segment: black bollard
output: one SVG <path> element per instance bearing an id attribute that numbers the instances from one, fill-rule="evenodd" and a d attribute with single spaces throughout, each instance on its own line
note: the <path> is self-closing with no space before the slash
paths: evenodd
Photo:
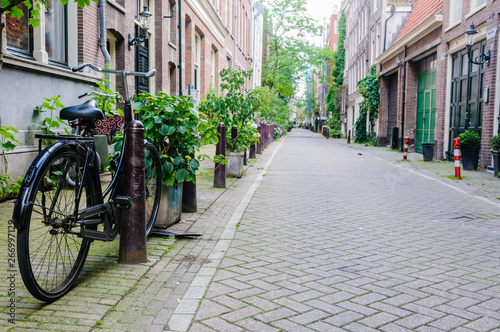
<path id="1" fill-rule="evenodd" d="M 243 152 L 243 165 L 247 165 L 247 152 L 245 149 Z"/>
<path id="2" fill-rule="evenodd" d="M 196 184 L 192 182 L 185 182 L 183 183 L 182 194 L 182 212 L 193 213 L 197 212 L 197 201 Z M 189 156 L 193 159 L 195 158 L 195 157 L 194 153 Z"/>
<path id="3" fill-rule="evenodd" d="M 226 188 L 226 166 L 219 163 L 215 163 L 214 178 L 214 188 Z M 221 155 L 225 156 L 225 144 L 226 132 L 224 123 L 220 123 L 217 129 L 219 136 L 219 141 L 216 146 L 216 150 L 215 155 Z"/>
<path id="4" fill-rule="evenodd" d="M 251 144 L 250 147 L 249 155 L 249 159 L 256 159 L 256 144 Z"/>
<path id="5" fill-rule="evenodd" d="M 347 140 L 347 144 L 350 144 L 351 138 L 351 130 L 349 130 L 348 133 Z"/>
<path id="6" fill-rule="evenodd" d="M 130 209 L 122 211 L 122 215 L 118 261 L 121 263 L 131 264 L 147 262 L 146 235 L 146 227 L 145 212 L 146 208 L 145 199 L 145 186 L 144 139 L 144 129 L 141 122 L 135 120 L 130 122 L 126 130 L 125 144 L 125 159 L 124 172 L 127 180 L 124 189 L 124 194 L 132 199 L 132 205 Z"/>
<path id="7" fill-rule="evenodd" d="M 258 132 L 260 136 L 256 146 L 256 154 L 262 154 L 263 146 L 263 140 L 262 129 L 263 125 L 259 124 L 258 125 Z"/>

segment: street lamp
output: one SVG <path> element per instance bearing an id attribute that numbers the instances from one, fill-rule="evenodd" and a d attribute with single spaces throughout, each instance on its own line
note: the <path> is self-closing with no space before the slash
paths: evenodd
<path id="1" fill-rule="evenodd" d="M 304 37 L 304 35 L 301 30 L 297 35 L 296 38 L 299 39 L 303 39 Z"/>
<path id="2" fill-rule="evenodd" d="M 482 53 L 478 56 L 474 58 L 472 58 L 472 54 L 471 48 L 474 43 L 475 39 L 476 36 L 478 32 L 474 29 L 474 25 L 472 22 L 469 29 L 465 32 L 465 36 L 467 51 L 469 62 L 477 65 L 481 65 L 485 63 L 489 66 L 490 62 L 491 54 L 490 50 L 487 51 L 487 54 Z"/>
<path id="3" fill-rule="evenodd" d="M 144 42 L 147 38 L 148 36 L 147 32 L 149 28 L 149 21 L 152 15 L 148 10 L 146 5 L 145 7 L 144 5 L 144 10 L 140 13 L 139 14 L 139 19 L 140 25 L 139 29 L 138 36 L 133 38 L 129 32 L 128 37 L 128 46 L 129 50 L 140 42 Z"/>

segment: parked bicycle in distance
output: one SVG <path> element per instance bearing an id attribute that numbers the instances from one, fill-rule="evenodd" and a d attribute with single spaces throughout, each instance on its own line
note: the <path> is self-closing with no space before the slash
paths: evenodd
<path id="1" fill-rule="evenodd" d="M 81 135 L 35 135 L 36 138 L 56 141 L 49 145 L 34 159 L 25 176 L 13 212 L 14 226 L 18 229 L 17 238 L 18 257 L 21 276 L 28 291 L 39 300 L 51 302 L 61 298 L 73 287 L 84 265 L 91 244 L 94 240 L 111 241 L 115 239 L 120 229 L 120 212 L 131 207 L 131 198 L 122 195 L 122 183 L 125 179 L 124 168 L 125 161 L 124 150 L 126 144 L 125 136 L 112 179 L 108 186 L 102 190 L 99 172 L 100 164 L 98 155 L 95 149 L 93 134 L 98 121 L 104 118 L 103 112 L 98 108 L 95 100 L 89 100 L 80 105 L 68 107 L 61 110 L 60 118 L 68 121 L 73 128 L 82 127 Z M 146 222 L 147 236 L 151 233 L 158 211 L 160 200 L 162 179 L 160 154 L 152 143 L 145 141 Z M 155 69 L 145 73 L 121 70 L 103 69 L 91 64 L 81 64 L 72 69 L 76 72 L 88 67 L 95 71 L 105 73 L 120 74 L 124 81 L 124 129 L 132 120 L 132 103 L 128 93 L 127 76 L 141 76 L 148 78 L 155 75 Z"/>

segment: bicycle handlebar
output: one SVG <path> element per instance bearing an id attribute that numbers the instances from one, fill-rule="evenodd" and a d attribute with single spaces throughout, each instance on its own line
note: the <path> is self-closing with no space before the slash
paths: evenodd
<path id="1" fill-rule="evenodd" d="M 95 95 L 107 98 L 112 97 L 116 98 L 118 101 L 122 101 L 122 99 L 121 95 L 117 92 L 114 93 L 116 94 L 110 94 L 102 93 L 95 91 L 90 91 L 78 96 L 79 100 L 80 99 L 87 96 Z"/>
<path id="2" fill-rule="evenodd" d="M 156 69 L 153 69 L 145 73 L 143 72 L 139 72 L 123 70 L 119 70 L 102 68 L 99 67 L 89 63 L 84 63 L 76 66 L 72 68 L 73 73 L 74 72 L 81 71 L 83 68 L 88 67 L 95 71 L 99 72 L 108 73 L 121 74 L 125 76 L 131 75 L 134 76 L 144 76 L 145 78 L 149 78 L 155 76 L 156 74 Z"/>
<path id="3" fill-rule="evenodd" d="M 101 68 L 95 65 L 88 63 L 84 63 L 76 66 L 72 68 L 73 72 L 81 71 L 83 68 L 88 67 L 95 71 L 104 73 L 121 74 L 123 78 L 124 82 L 124 98 L 127 102 L 129 101 L 128 86 L 126 83 L 126 78 L 130 75 L 135 76 L 139 76 L 143 77 L 148 78 L 152 77 L 156 75 L 156 69 L 153 69 L 145 73 L 143 72 L 139 72 L 123 70 L 119 70 L 111 69 Z"/>

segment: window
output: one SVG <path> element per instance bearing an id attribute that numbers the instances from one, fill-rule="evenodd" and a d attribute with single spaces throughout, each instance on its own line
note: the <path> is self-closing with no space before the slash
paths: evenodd
<path id="1" fill-rule="evenodd" d="M 485 4 L 486 2 L 486 0 L 471 0 L 471 6 L 470 11 L 472 11 L 477 8 Z"/>
<path id="2" fill-rule="evenodd" d="M 216 71 L 215 64 L 215 52 L 212 48 L 211 53 L 211 83 L 214 88 L 215 85 L 215 75 Z"/>
<path id="3" fill-rule="evenodd" d="M 73 66 L 77 64 L 78 51 L 77 44 L 78 37 L 77 22 L 77 6 L 73 1 L 67 5 L 62 5 L 58 0 L 46 0 L 46 6 L 42 6 L 39 16 L 41 24 L 38 28 L 34 29 L 28 25 L 29 11 L 23 4 L 17 7 L 22 10 L 24 15 L 19 19 L 6 14 L 6 32 L 7 50 L 13 54 L 23 56 L 28 56 L 40 63 Z"/>
<path id="4" fill-rule="evenodd" d="M 54 61 L 58 63 L 67 64 L 67 11 L 66 6 L 62 5 L 59 1 L 53 0 L 46 0 L 47 5 L 45 8 L 45 49 L 48 55 L 49 60 Z"/>
<path id="5" fill-rule="evenodd" d="M 178 21 L 177 14 L 177 10 L 175 10 L 176 4 L 169 1 L 168 10 L 169 15 L 172 15 L 172 10 L 174 10 L 173 17 L 169 19 L 166 19 L 168 30 L 170 34 L 169 39 L 169 41 L 175 44 L 177 39 L 177 32 L 178 34 L 177 26 L 176 22 Z"/>
<path id="6" fill-rule="evenodd" d="M 194 89 L 197 90 L 200 88 L 200 75 L 201 73 L 200 68 L 201 48 L 201 39 L 199 35 L 195 34 L 194 55 Z"/>
<path id="7" fill-rule="evenodd" d="M 462 0 L 450 0 L 450 17 L 449 24 L 451 25 L 456 23 L 460 21 L 461 20 L 462 12 Z"/>
<path id="8" fill-rule="evenodd" d="M 19 4 L 17 7 L 22 10 L 23 14 L 22 18 L 15 18 L 8 14 L 6 16 L 6 29 L 7 47 L 9 51 L 13 52 L 17 52 L 25 54 L 30 55 L 32 54 L 33 42 L 33 37 L 32 30 L 28 24 L 29 15 L 29 11 L 24 4 Z"/>

